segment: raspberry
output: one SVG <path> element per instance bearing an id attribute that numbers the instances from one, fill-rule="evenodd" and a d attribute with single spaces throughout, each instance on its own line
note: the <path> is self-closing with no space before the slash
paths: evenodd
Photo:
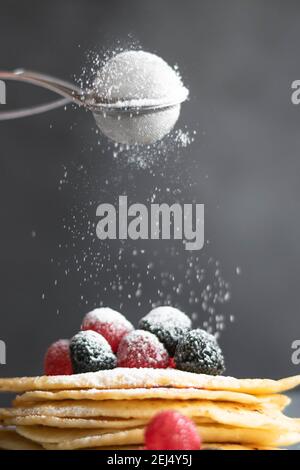
<path id="1" fill-rule="evenodd" d="M 170 368 L 174 368 L 172 369 L 176 368 L 176 365 L 173 357 L 171 357 L 169 361 L 169 365 L 167 366 Z"/>
<path id="2" fill-rule="evenodd" d="M 44 371 L 46 375 L 71 375 L 73 372 L 70 356 L 69 346 L 70 342 L 66 339 L 60 339 L 52 344 L 48 349 L 45 355 L 44 362 Z"/>
<path id="3" fill-rule="evenodd" d="M 111 347 L 104 337 L 93 331 L 90 330 L 86 331 L 82 331 L 77 334 L 71 339 L 70 346 L 71 360 L 73 365 L 74 373 L 78 373 L 93 372 L 106 369 L 112 369 L 116 367 L 116 357 L 113 353 Z"/>
<path id="4" fill-rule="evenodd" d="M 225 368 L 224 357 L 215 337 L 203 330 L 199 329 L 195 329 L 187 333 L 179 342 L 176 349 L 174 359 L 177 369 L 192 372 L 213 375 L 218 375 L 224 372 Z"/>
<path id="5" fill-rule="evenodd" d="M 179 339 L 191 329 L 191 322 L 190 318 L 178 309 L 168 306 L 161 306 L 154 309 L 139 321 L 139 328 L 150 332 L 156 335 L 158 338 L 165 346 L 170 355 L 173 356 Z"/>
<path id="6" fill-rule="evenodd" d="M 168 410 L 159 413 L 151 420 L 146 429 L 145 436 L 145 446 L 147 450 L 200 450 L 201 446 L 201 440 L 195 425 L 190 419 L 178 412 Z"/>
<path id="7" fill-rule="evenodd" d="M 123 336 L 128 333 L 134 329 L 133 325 L 121 314 L 113 309 L 107 308 L 98 308 L 86 314 L 83 320 L 81 328 L 83 330 L 91 330 L 95 331 L 103 336 L 107 340 L 111 347 L 114 353 L 117 351 L 119 344 Z"/>
<path id="8" fill-rule="evenodd" d="M 157 337 L 151 333 L 141 330 L 136 330 L 123 337 L 120 343 L 117 354 L 119 367 L 138 368 L 167 368 L 169 363 L 169 356 L 163 344 L 159 341 Z"/>

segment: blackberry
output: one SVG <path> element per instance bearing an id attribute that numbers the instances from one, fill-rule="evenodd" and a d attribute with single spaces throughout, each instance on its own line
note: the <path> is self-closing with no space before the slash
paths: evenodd
<path id="1" fill-rule="evenodd" d="M 106 369 L 111 369 L 115 368 L 117 364 L 117 360 L 109 344 L 103 336 L 91 330 L 83 331 L 78 333 L 71 339 L 70 346 L 70 352 L 74 373 L 78 373 L 93 372 Z"/>
<path id="2" fill-rule="evenodd" d="M 219 375 L 223 373 L 225 369 L 224 357 L 215 337 L 200 329 L 196 329 L 188 332 L 179 342 L 176 349 L 174 359 L 176 366 L 176 368 L 185 371 L 213 375 Z"/>
<path id="3" fill-rule="evenodd" d="M 178 309 L 168 306 L 161 306 L 154 309 L 140 320 L 139 324 L 139 328 L 150 332 L 157 336 L 157 337 L 164 345 L 171 357 L 174 356 L 175 350 L 179 339 L 191 329 L 191 322 L 190 318 Z"/>

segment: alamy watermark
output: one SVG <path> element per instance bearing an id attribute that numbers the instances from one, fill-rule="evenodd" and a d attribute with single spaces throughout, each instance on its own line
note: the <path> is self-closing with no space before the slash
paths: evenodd
<path id="1" fill-rule="evenodd" d="M 4 81 L 0 80 L 0 104 L 6 104 L 6 85 Z"/>
<path id="2" fill-rule="evenodd" d="M 0 365 L 5 365 L 6 363 L 6 343 L 2 340 L 0 340 Z"/>
<path id="3" fill-rule="evenodd" d="M 291 356 L 291 360 L 294 365 L 299 365 L 300 363 L 300 340 L 294 340 L 291 346 L 291 348 L 293 351 L 292 355 Z"/>
<path id="4" fill-rule="evenodd" d="M 101 240 L 109 239 L 113 240 L 117 239 L 122 240 L 130 239 L 135 240 L 141 239 L 145 240 L 149 239 L 156 240 L 182 240 L 185 245 L 185 250 L 201 250 L 204 245 L 204 204 L 184 204 L 174 203 L 171 206 L 165 203 L 159 204 L 150 204 L 150 208 L 143 204 L 137 203 L 128 206 L 127 196 L 119 196 L 119 201 L 118 208 L 111 204 L 107 203 L 100 204 L 97 208 L 96 212 L 96 216 L 100 218 L 96 226 L 96 231 L 97 237 Z"/>

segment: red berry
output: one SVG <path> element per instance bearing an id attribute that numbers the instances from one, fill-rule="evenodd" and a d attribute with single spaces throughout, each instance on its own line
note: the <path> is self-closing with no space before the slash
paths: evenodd
<path id="1" fill-rule="evenodd" d="M 81 330 L 91 330 L 95 331 L 103 336 L 108 341 L 114 353 L 117 351 L 119 344 L 124 335 L 130 332 L 134 329 L 133 325 L 121 314 L 113 309 L 107 308 L 98 308 L 85 315 L 82 323 Z"/>
<path id="2" fill-rule="evenodd" d="M 70 341 L 66 339 L 60 339 L 51 345 L 48 349 L 45 356 L 44 361 L 44 371 L 46 375 L 71 375 L 73 372 L 70 356 L 69 347 Z"/>
<path id="3" fill-rule="evenodd" d="M 180 413 L 175 411 L 168 410 L 159 413 L 151 420 L 146 429 L 145 434 L 145 446 L 147 450 L 200 450 L 201 446 L 201 439 L 194 423 L 188 418 Z"/>
<path id="4" fill-rule="evenodd" d="M 136 330 L 123 337 L 120 343 L 117 354 L 118 364 L 119 367 L 137 368 L 167 368 L 169 363 L 169 356 L 163 344 L 159 341 L 157 337 L 151 333 L 143 330 Z"/>
<path id="5" fill-rule="evenodd" d="M 176 366 L 176 365 L 173 357 L 171 357 L 169 361 L 169 365 L 167 366 L 170 368 L 174 368 L 175 370 Z"/>

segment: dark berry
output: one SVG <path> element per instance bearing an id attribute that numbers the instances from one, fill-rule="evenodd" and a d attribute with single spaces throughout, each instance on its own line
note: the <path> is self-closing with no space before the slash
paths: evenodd
<path id="1" fill-rule="evenodd" d="M 185 371 L 213 375 L 219 375 L 223 373 L 225 369 L 224 358 L 221 349 L 218 344 L 216 338 L 212 335 L 201 329 L 196 329 L 188 332 L 179 342 L 176 349 L 174 359 L 176 368 Z"/>
<path id="2" fill-rule="evenodd" d="M 110 308 L 106 308 L 97 308 L 85 315 L 81 328 L 83 330 L 91 330 L 95 331 L 103 336 L 107 340 L 111 347 L 113 352 L 117 352 L 118 347 L 121 340 L 124 335 L 128 333 L 134 329 L 133 325 L 120 313 Z"/>
<path id="3" fill-rule="evenodd" d="M 161 412 L 152 418 L 145 431 L 145 446 L 147 450 L 200 450 L 201 446 L 201 440 L 195 424 L 187 417 L 178 412 L 169 410 Z"/>
<path id="4" fill-rule="evenodd" d="M 70 346 L 71 361 L 72 361 L 74 373 L 96 372 L 96 371 L 115 368 L 117 362 L 116 357 L 113 353 L 111 347 L 104 337 L 93 331 L 89 330 L 87 331 L 82 331 L 78 333 L 71 339 Z"/>
<path id="5" fill-rule="evenodd" d="M 60 339 L 51 345 L 48 349 L 45 355 L 44 362 L 44 371 L 46 375 L 71 375 L 73 372 L 69 349 L 70 341 L 66 339 Z"/>
<path id="6" fill-rule="evenodd" d="M 169 363 L 169 356 L 163 344 L 159 341 L 157 337 L 149 332 L 141 330 L 135 330 L 122 338 L 119 346 L 117 355 L 119 367 L 138 368 L 167 368 Z"/>
<path id="7" fill-rule="evenodd" d="M 189 317 L 179 310 L 175 308 L 167 306 L 162 306 L 154 309 L 139 321 L 139 328 L 150 332 L 156 335 L 158 338 L 165 346 L 170 355 L 173 356 L 179 339 L 191 329 L 191 321 Z"/>

